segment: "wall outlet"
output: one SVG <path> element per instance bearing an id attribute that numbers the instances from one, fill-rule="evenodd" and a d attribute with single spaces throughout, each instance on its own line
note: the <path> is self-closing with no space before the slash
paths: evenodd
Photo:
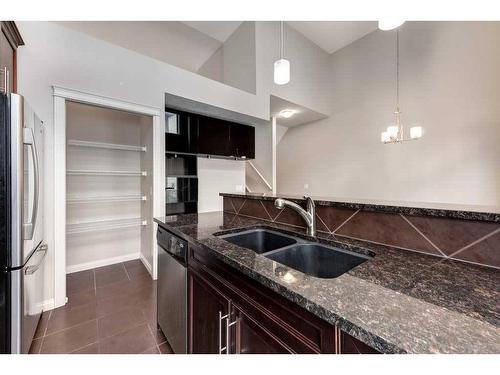
<path id="1" fill-rule="evenodd" d="M 242 192 L 244 191 L 243 186 L 244 185 L 236 185 L 235 187 L 235 191 L 238 192 Z"/>
<path id="2" fill-rule="evenodd" d="M 304 184 L 304 190 L 308 190 L 309 188 L 309 184 L 305 183 L 307 184 Z"/>

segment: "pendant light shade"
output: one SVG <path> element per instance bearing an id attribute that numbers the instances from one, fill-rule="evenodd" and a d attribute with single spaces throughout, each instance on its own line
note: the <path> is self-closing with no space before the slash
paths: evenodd
<path id="1" fill-rule="evenodd" d="M 280 23 L 280 45 L 279 43 L 280 51 L 280 59 L 274 62 L 274 83 L 280 85 L 287 84 L 290 80 L 290 64 L 289 60 L 285 59 L 283 56 L 284 45 L 283 30 L 283 20 Z"/>
<path id="2" fill-rule="evenodd" d="M 274 62 L 274 82 L 279 85 L 283 85 L 288 83 L 290 80 L 290 63 L 288 60 L 284 59 L 280 59 Z"/>

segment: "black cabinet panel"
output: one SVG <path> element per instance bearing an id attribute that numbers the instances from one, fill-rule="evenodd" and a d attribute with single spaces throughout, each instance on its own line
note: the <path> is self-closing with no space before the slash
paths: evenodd
<path id="1" fill-rule="evenodd" d="M 226 121 L 208 117 L 200 116 L 198 122 L 198 153 L 202 154 L 218 156 L 236 156 L 230 154 L 231 151 L 229 146 L 230 140 L 230 123 Z"/>
<path id="2" fill-rule="evenodd" d="M 166 151 L 172 153 L 182 153 L 208 155 L 215 157 L 233 157 L 251 159 L 255 158 L 255 129 L 254 127 L 214 118 L 175 110 L 166 109 Z"/>
<path id="3" fill-rule="evenodd" d="M 167 110 L 166 117 L 166 152 L 193 153 L 197 153 L 197 125 L 198 119 L 196 115 L 174 110 Z M 172 121 L 168 121 L 170 117 Z"/>
<path id="4" fill-rule="evenodd" d="M 255 156 L 255 128 L 251 126 L 238 124 L 231 124 L 230 131 L 230 146 L 232 154 L 237 157 L 241 157 L 249 159 L 253 159 Z"/>

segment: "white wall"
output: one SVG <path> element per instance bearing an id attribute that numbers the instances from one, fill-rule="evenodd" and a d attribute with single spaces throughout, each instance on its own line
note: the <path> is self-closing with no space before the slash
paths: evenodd
<path id="1" fill-rule="evenodd" d="M 47 168 L 46 174 L 45 215 L 46 240 L 49 247 L 47 258 L 46 282 L 47 290 L 46 300 L 52 299 L 54 284 L 53 276 L 54 232 L 63 228 L 54 228 L 54 190 L 52 185 L 54 160 L 53 127 L 53 108 L 52 85 L 60 86 L 159 108 L 164 107 L 164 93 L 168 92 L 194 100 L 233 111 L 264 119 L 269 117 L 268 99 L 259 97 L 175 67 L 126 49 L 49 22 L 16 22 L 26 44 L 18 49 L 18 91 L 27 98 L 46 125 L 46 149 L 45 160 Z M 160 116 L 162 129 L 164 129 L 164 117 Z M 164 148 L 164 139 L 160 143 Z"/>
<path id="2" fill-rule="evenodd" d="M 188 26 L 181 22 L 168 21 L 63 21 L 55 23 L 82 32 L 99 39 L 115 44 L 187 70 L 195 73 L 205 61 L 223 44 L 215 39 Z"/>
<path id="3" fill-rule="evenodd" d="M 245 162 L 237 160 L 214 159 L 202 158 L 197 158 L 198 164 L 198 212 L 203 212 L 222 211 L 223 207 L 223 201 L 219 194 L 221 192 L 243 192 L 245 184 Z"/>
<path id="4" fill-rule="evenodd" d="M 330 118 L 311 124 L 289 129 L 278 146 L 278 189 L 280 193 L 307 194 L 342 198 L 418 202 L 433 202 L 469 205 L 500 206 L 500 200 L 500 69 L 500 22 L 481 23 L 475 22 L 407 22 L 400 30 L 401 110 L 405 126 L 421 125 L 426 130 L 422 140 L 396 145 L 380 144 L 380 132 L 392 122 L 395 102 L 395 32 L 376 31 L 333 54 L 331 61 L 331 73 L 333 77 L 331 88 Z M 304 183 L 309 184 L 309 190 L 304 190 Z"/>

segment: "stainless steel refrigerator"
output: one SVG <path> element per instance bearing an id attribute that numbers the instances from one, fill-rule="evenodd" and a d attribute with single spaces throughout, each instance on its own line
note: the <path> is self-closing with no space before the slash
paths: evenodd
<path id="1" fill-rule="evenodd" d="M 0 267 L 0 353 L 28 353 L 43 308 L 44 294 L 44 260 L 48 250 L 44 240 L 43 179 L 44 125 L 21 95 L 14 94 L 0 94 Z"/>

